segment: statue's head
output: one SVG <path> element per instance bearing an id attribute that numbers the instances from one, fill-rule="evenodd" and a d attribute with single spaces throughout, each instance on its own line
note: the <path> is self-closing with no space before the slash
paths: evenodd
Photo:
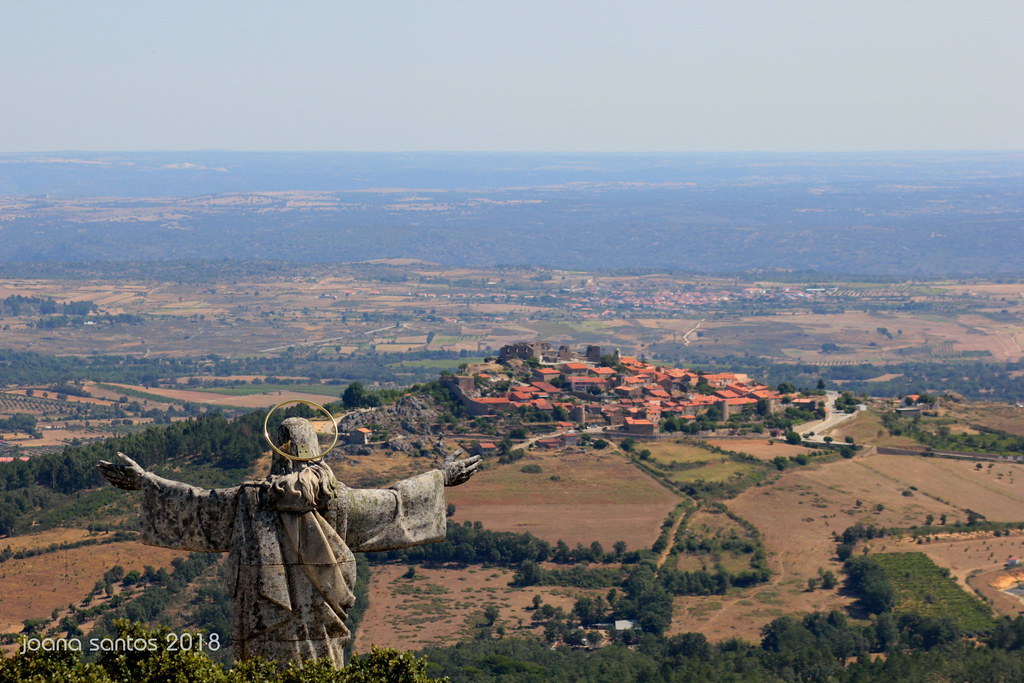
<path id="1" fill-rule="evenodd" d="M 279 451 L 273 461 L 271 474 L 279 474 L 297 471 L 322 460 L 321 448 L 319 442 L 318 435 L 309 420 L 299 417 L 289 417 L 282 421 L 278 428 L 274 444 Z M 283 453 L 291 457 L 284 457 Z"/>

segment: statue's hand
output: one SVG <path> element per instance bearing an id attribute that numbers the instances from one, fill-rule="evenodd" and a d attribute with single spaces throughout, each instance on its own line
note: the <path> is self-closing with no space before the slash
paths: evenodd
<path id="1" fill-rule="evenodd" d="M 442 465 L 440 469 L 444 476 L 444 486 L 457 486 L 469 480 L 479 467 L 480 459 L 479 455 L 460 460 L 446 460 Z"/>
<path id="2" fill-rule="evenodd" d="M 139 477 L 147 472 L 132 459 L 118 451 L 117 456 L 127 464 L 120 465 L 104 461 L 99 462 L 98 468 L 107 481 L 117 487 L 126 490 L 136 490 L 140 489 Z"/>

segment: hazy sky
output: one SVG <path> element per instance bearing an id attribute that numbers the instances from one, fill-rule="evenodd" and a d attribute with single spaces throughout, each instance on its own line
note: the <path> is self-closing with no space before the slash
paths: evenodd
<path id="1" fill-rule="evenodd" d="M 739 150 L 1024 149 L 1024 3 L 1020 0 L 740 0 L 612 1 L 366 0 L 244 0 L 0 0 L 0 151 L 187 149 L 285 150 L 735 151 Z"/>

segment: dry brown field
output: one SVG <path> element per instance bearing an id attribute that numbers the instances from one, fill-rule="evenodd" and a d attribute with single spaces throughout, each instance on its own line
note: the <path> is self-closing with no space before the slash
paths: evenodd
<path id="1" fill-rule="evenodd" d="M 47 428 L 43 430 L 41 439 L 33 439 L 25 445 L 38 446 L 59 446 L 67 443 L 76 438 L 86 438 L 91 439 L 104 438 L 115 435 L 112 431 L 106 431 L 97 427 L 91 427 L 87 434 L 80 430 L 59 428 L 53 429 Z M 145 422 L 145 420 L 136 420 L 136 423 Z"/>
<path id="2" fill-rule="evenodd" d="M 70 395 L 65 395 L 64 399 L 58 399 L 58 393 L 35 388 L 37 389 L 32 389 L 35 397 L 56 400 L 61 400 L 73 403 L 87 403 L 108 406 L 113 405 L 115 401 L 96 397 L 85 397 Z M 26 396 L 30 388 L 13 388 L 4 391 L 6 393 Z"/>
<path id="3" fill-rule="evenodd" d="M 449 501 L 456 505 L 455 520 L 483 521 L 485 528 L 501 531 L 529 532 L 552 543 L 560 539 L 572 545 L 597 541 L 608 547 L 621 539 L 632 549 L 649 547 L 657 537 L 661 524 L 670 510 L 678 503 L 678 497 L 649 476 L 633 466 L 619 452 L 597 451 L 585 454 L 571 451 L 536 452 L 512 464 L 491 466 L 474 477 L 472 484 L 447 491 Z M 523 473 L 520 468 L 529 464 L 541 465 L 542 472 L 538 474 Z"/>
<path id="4" fill-rule="evenodd" d="M 714 643 L 736 637 L 755 643 L 760 642 L 762 627 L 777 617 L 789 614 L 798 615 L 813 611 L 828 611 L 845 608 L 851 603 L 850 599 L 839 594 L 837 590 L 816 590 L 808 593 L 806 578 L 798 575 L 779 574 L 768 583 L 757 587 L 733 591 L 723 596 L 678 596 L 674 598 L 673 622 L 665 635 L 672 635 L 688 632 L 700 632 Z M 839 564 L 825 565 L 839 576 Z M 786 568 L 772 564 L 774 569 L 782 571 Z"/>
<path id="5" fill-rule="evenodd" d="M 872 382 L 884 382 L 899 378 L 903 376 L 903 374 L 891 373 L 887 373 L 870 379 L 865 381 Z"/>
<path id="6" fill-rule="evenodd" d="M 949 406 L 940 411 L 940 417 L 953 417 L 965 425 L 979 425 L 1017 435 L 1024 436 L 1024 409 L 1013 405 L 998 403 L 972 402 L 973 403 L 957 404 Z"/>
<path id="7" fill-rule="evenodd" d="M 1023 330 L 1019 327 L 995 323 L 981 316 L 966 316 L 951 318 L 927 315 L 900 313 L 882 315 L 857 311 L 825 315 L 799 313 L 794 315 L 778 316 L 772 319 L 795 325 L 812 339 L 786 349 L 788 355 L 804 362 L 829 363 L 840 361 L 868 362 L 882 360 L 898 361 L 897 351 L 952 342 L 956 351 L 982 351 L 992 354 L 992 360 L 1018 360 L 1024 353 L 1013 337 Z M 825 354 L 817 346 L 821 341 L 837 341 L 845 351 Z M 876 331 L 883 326 L 894 336 L 891 340 Z"/>
<path id="8" fill-rule="evenodd" d="M 837 441 L 842 441 L 848 436 L 853 437 L 856 443 L 877 446 L 913 448 L 922 448 L 921 444 L 907 436 L 893 436 L 883 427 L 878 415 L 869 411 L 859 411 L 853 418 L 840 424 L 831 431 L 830 435 Z"/>
<path id="9" fill-rule="evenodd" d="M 210 380 L 234 381 L 251 382 L 257 379 L 261 381 L 266 381 L 267 375 L 232 375 L 216 376 L 212 375 L 206 376 L 204 374 L 203 380 Z M 315 382 L 308 377 L 288 376 L 284 376 L 279 375 L 275 376 L 279 379 L 291 382 Z M 184 384 L 188 382 L 190 378 L 186 377 L 182 377 L 175 380 L 178 384 Z"/>
<path id="10" fill-rule="evenodd" d="M 721 455 L 712 452 L 695 444 L 680 441 L 662 440 L 663 441 L 644 442 L 638 447 L 650 451 L 652 459 L 663 464 L 696 462 L 705 461 L 718 461 L 722 459 Z"/>
<path id="11" fill-rule="evenodd" d="M 373 454 L 368 456 L 353 456 L 329 455 L 326 459 L 339 481 L 351 487 L 388 487 L 400 480 L 429 470 L 437 467 L 437 462 L 428 458 L 412 457 L 406 454 L 389 452 L 375 448 Z M 257 472 L 268 473 L 270 465 L 268 456 L 266 464 L 257 465 Z M 449 494 L 457 489 L 448 489 Z"/>
<path id="12" fill-rule="evenodd" d="M 807 580 L 818 575 L 819 567 L 841 576 L 840 564 L 835 559 L 835 545 L 830 536 L 858 522 L 870 522 L 886 526 L 906 526 L 923 523 L 925 515 L 948 513 L 951 519 L 959 514 L 959 510 L 922 495 L 902 496 L 905 485 L 881 475 L 868 467 L 877 458 L 860 456 L 852 460 L 840 460 L 804 469 L 787 471 L 771 486 L 750 488 L 726 504 L 731 510 L 754 524 L 760 530 L 774 575 L 768 584 L 720 596 L 701 598 L 679 597 L 676 601 L 678 618 L 673 627 L 681 631 L 697 629 L 712 639 L 723 639 L 738 635 L 756 640 L 761 626 L 777 616 L 816 610 L 827 610 L 846 607 L 851 600 L 835 591 L 807 591 Z"/>
<path id="13" fill-rule="evenodd" d="M 45 531 L 13 537 L 0 537 L 0 548 L 10 547 L 14 551 L 40 548 L 44 548 L 57 543 L 64 543 L 77 541 L 92 537 L 101 538 L 110 534 L 104 533 L 91 533 L 85 529 L 75 528 L 58 528 Z"/>
<path id="14" fill-rule="evenodd" d="M 508 636 L 524 635 L 528 632 L 539 634 L 539 629 L 531 626 L 531 611 L 527 610 L 535 595 L 540 595 L 544 602 L 570 611 L 576 596 L 589 592 L 579 589 L 534 586 L 523 588 L 509 586 L 514 572 L 507 569 L 472 566 L 468 567 L 416 568 L 416 579 L 402 578 L 408 567 L 399 565 L 377 565 L 372 568 L 370 587 L 370 604 L 355 634 L 355 650 L 368 653 L 372 646 L 417 649 L 422 647 L 451 645 L 473 637 L 485 607 L 492 604 L 500 609 L 500 615 L 494 625 L 504 627 Z"/>
<path id="15" fill-rule="evenodd" d="M 92 589 L 103 573 L 115 565 L 121 565 L 126 571 L 141 570 L 147 565 L 157 568 L 170 568 L 172 559 L 186 555 L 179 551 L 150 547 L 137 542 L 121 542 L 105 545 L 89 546 L 21 559 L 10 559 L 0 565 L 0 632 L 21 632 L 25 619 L 48 618 L 54 609 L 64 609 L 69 604 L 78 604 Z"/>
<path id="16" fill-rule="evenodd" d="M 725 596 L 702 598 L 677 598 L 678 616 L 712 639 L 740 635 L 754 638 L 760 625 L 781 614 L 846 606 L 849 600 L 832 591 L 806 592 L 807 579 L 816 576 L 819 568 L 840 572 L 831 535 L 859 522 L 899 527 L 924 524 L 926 516 L 947 514 L 949 522 L 965 521 L 968 508 L 1002 521 L 1024 519 L 1024 489 L 1015 480 L 1024 478 L 1021 466 L 998 463 L 991 469 L 975 470 L 975 463 L 929 458 L 872 455 L 786 472 L 772 486 L 751 488 L 727 503 L 731 510 L 755 524 L 761 532 L 775 574 L 769 584 Z M 876 540 L 871 546 L 874 550 L 919 550 L 930 554 L 941 566 L 949 566 L 962 583 L 971 572 L 997 570 L 1009 555 L 1020 555 L 1024 548 L 1024 537 L 1017 535 L 1008 538 L 917 544 L 913 541 Z M 688 630 L 677 622 L 673 628 Z"/>
<path id="17" fill-rule="evenodd" d="M 749 439 L 708 439 L 707 444 L 727 450 L 745 453 L 761 460 L 771 460 L 776 457 L 794 457 L 801 454 L 806 455 L 809 451 L 806 447 L 788 444 L 783 441 L 775 440 L 771 444 L 767 438 L 753 438 Z"/>
<path id="18" fill-rule="evenodd" d="M 1024 519 L 1024 465 L 1004 463 L 996 463 L 990 468 L 988 463 L 908 456 L 880 456 L 864 460 L 862 464 L 903 487 L 917 485 L 921 493 L 945 501 L 962 511 L 956 516 L 966 521 L 965 510 L 970 509 L 980 513 L 992 521 L 1018 521 Z"/>
<path id="19" fill-rule="evenodd" d="M 321 394 L 309 394 L 278 390 L 262 394 L 238 395 L 219 394 L 214 392 L 159 388 L 150 388 L 132 385 L 110 384 L 113 386 L 147 393 L 165 397 L 177 401 L 185 401 L 211 405 L 217 405 L 253 408 L 263 408 L 273 406 L 285 401 L 300 400 L 310 401 L 319 404 L 329 401 L 330 399 Z"/>

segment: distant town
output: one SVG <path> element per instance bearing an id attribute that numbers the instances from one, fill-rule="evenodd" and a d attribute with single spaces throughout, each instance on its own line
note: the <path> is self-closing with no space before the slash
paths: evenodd
<path id="1" fill-rule="evenodd" d="M 783 393 L 741 373 L 712 373 L 655 365 L 615 350 L 606 354 L 600 345 L 588 345 L 583 352 L 537 340 L 503 346 L 496 363 L 467 366 L 465 373 L 444 375 L 444 381 L 472 417 L 496 416 L 518 410 L 532 410 L 551 415 L 563 430 L 556 436 L 539 439 L 533 444 L 539 448 L 558 448 L 577 445 L 581 436 L 577 428 L 590 429 L 617 436 L 653 437 L 664 431 L 694 433 L 724 426 L 784 437 L 794 421 L 824 417 L 825 396 L 802 396 L 794 387 L 783 386 Z M 494 446 L 486 442 L 480 446 L 485 452 Z"/>

